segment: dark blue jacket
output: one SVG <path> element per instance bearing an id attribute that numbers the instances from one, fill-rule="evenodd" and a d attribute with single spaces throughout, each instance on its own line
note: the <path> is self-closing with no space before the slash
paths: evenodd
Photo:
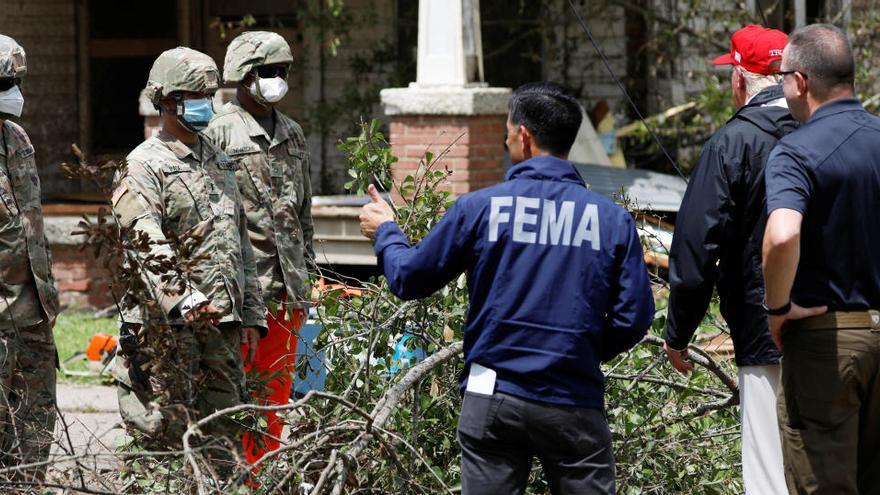
<path id="1" fill-rule="evenodd" d="M 734 346 L 736 362 L 739 366 L 778 364 L 781 354 L 770 337 L 766 313 L 763 308 L 764 290 L 762 267 L 762 245 L 766 219 L 766 202 L 764 169 L 771 151 L 779 140 L 798 127 L 785 104 L 781 84 L 763 90 L 737 112 L 704 146 L 698 163 L 689 180 L 687 190 L 677 216 L 669 264 L 670 291 L 666 340 L 673 349 L 680 350 L 686 347 L 706 314 L 715 286 L 720 297 L 720 310 L 729 328 Z"/>
<path id="2" fill-rule="evenodd" d="M 653 318 L 654 304 L 640 241 L 631 215 L 608 199 L 588 190 L 570 162 L 544 155 L 518 164 L 509 171 L 503 183 L 461 196 L 425 238 L 412 248 L 396 224 L 388 221 L 377 228 L 375 251 L 393 292 L 405 300 L 428 296 L 466 270 L 471 304 L 464 334 L 465 367 L 461 384 L 464 389 L 470 365 L 476 362 L 497 372 L 496 391 L 549 403 L 601 408 L 604 404 L 604 378 L 599 364 L 632 347 L 642 339 Z"/>

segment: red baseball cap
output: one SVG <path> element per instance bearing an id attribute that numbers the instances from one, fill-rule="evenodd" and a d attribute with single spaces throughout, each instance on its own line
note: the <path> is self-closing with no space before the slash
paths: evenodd
<path id="1" fill-rule="evenodd" d="M 782 55 L 787 42 L 787 35 L 779 30 L 766 28 L 755 25 L 749 25 L 735 32 L 731 38 L 731 49 L 729 54 L 722 55 L 714 59 L 714 65 L 728 65 L 741 66 L 750 72 L 765 75 L 769 75 L 778 71 L 781 64 Z"/>

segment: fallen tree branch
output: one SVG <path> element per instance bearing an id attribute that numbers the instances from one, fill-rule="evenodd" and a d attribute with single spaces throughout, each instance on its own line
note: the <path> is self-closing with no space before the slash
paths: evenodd
<path id="1" fill-rule="evenodd" d="M 374 407 L 370 415 L 373 420 L 366 425 L 366 431 L 359 436 L 351 447 L 344 452 L 341 459 L 337 460 L 337 477 L 333 489 L 333 494 L 340 493 L 348 474 L 349 460 L 357 459 L 373 438 L 372 430 L 374 426 L 380 429 L 383 428 L 405 393 L 411 389 L 435 368 L 458 356 L 463 350 L 463 342 L 456 342 L 433 354 L 410 369 L 402 379 L 387 391 Z"/>
<path id="2" fill-rule="evenodd" d="M 711 395 L 717 397 L 726 399 L 729 394 L 717 390 L 705 388 L 688 386 L 688 385 L 674 381 L 650 376 L 632 375 L 626 375 L 615 373 L 606 374 L 606 378 L 634 381 L 642 381 L 662 385 L 681 390 L 693 392 L 706 395 Z"/>
<path id="3" fill-rule="evenodd" d="M 375 406 L 371 414 L 374 423 L 382 428 L 403 396 L 407 392 L 436 367 L 458 356 L 463 350 L 463 342 L 458 341 L 438 351 L 411 368 L 401 380 L 385 393 L 383 397 Z"/>
<path id="4" fill-rule="evenodd" d="M 701 349 L 693 344 L 689 344 L 688 349 L 694 352 L 689 352 L 688 356 L 690 360 L 702 366 L 708 370 L 719 379 L 736 399 L 733 405 L 738 404 L 739 388 L 737 380 L 726 373 L 717 362 Z M 641 342 L 651 344 L 662 348 L 664 343 L 663 339 L 654 335 L 647 335 Z"/>
<path id="5" fill-rule="evenodd" d="M 335 467 L 338 450 L 334 448 L 331 452 L 328 462 L 326 466 L 322 471 L 317 482 L 314 487 L 310 493 L 312 495 L 318 495 L 321 491 L 328 480 L 330 475 L 330 471 Z"/>
<path id="6" fill-rule="evenodd" d="M 64 494 L 71 491 L 74 492 L 98 495 L 118 495 L 118 492 L 111 492 L 92 489 L 84 487 L 77 487 L 55 483 L 43 482 L 34 482 L 7 480 L 0 480 L 0 486 L 9 486 L 28 487 L 32 489 L 39 490 L 45 488 L 51 488 L 64 490 Z M 29 489 L 27 493 L 32 493 Z M 40 492 L 34 491 L 33 493 L 38 493 Z"/>
<path id="7" fill-rule="evenodd" d="M 727 408 L 738 404 L 739 395 L 732 395 L 726 399 L 708 403 L 702 404 L 690 412 L 676 418 L 669 422 L 656 425 L 649 430 L 655 432 L 673 425 L 689 421 L 702 416 L 711 412 Z"/>

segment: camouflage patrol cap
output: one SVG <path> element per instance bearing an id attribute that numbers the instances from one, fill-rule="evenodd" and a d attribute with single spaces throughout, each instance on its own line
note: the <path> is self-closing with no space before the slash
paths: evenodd
<path id="1" fill-rule="evenodd" d="M 13 39 L 7 36 L 0 34 L 0 78 L 22 78 L 26 73 L 27 69 L 24 49 Z"/>
<path id="2" fill-rule="evenodd" d="M 214 93 L 219 87 L 219 71 L 215 62 L 210 56 L 195 50 L 183 46 L 166 51 L 159 55 L 151 68 L 145 92 L 150 101 L 156 104 L 163 98 L 176 91 L 185 91 L 210 94 Z"/>
<path id="3" fill-rule="evenodd" d="M 225 56 L 223 77 L 225 82 L 240 82 L 253 68 L 264 65 L 277 64 L 289 64 L 293 62 L 293 58 L 290 47 L 286 40 L 277 33 L 262 31 L 251 31 L 243 33 L 232 40 L 229 45 Z"/>

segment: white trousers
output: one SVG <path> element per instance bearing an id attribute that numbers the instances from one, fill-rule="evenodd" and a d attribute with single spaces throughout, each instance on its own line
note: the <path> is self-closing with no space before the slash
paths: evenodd
<path id="1" fill-rule="evenodd" d="M 742 446 L 742 466 L 745 495 L 783 495 L 787 493 L 783 464 L 783 459 L 776 407 L 776 395 L 780 382 L 781 369 L 779 365 L 739 367 L 738 376 L 740 394 Z"/>

